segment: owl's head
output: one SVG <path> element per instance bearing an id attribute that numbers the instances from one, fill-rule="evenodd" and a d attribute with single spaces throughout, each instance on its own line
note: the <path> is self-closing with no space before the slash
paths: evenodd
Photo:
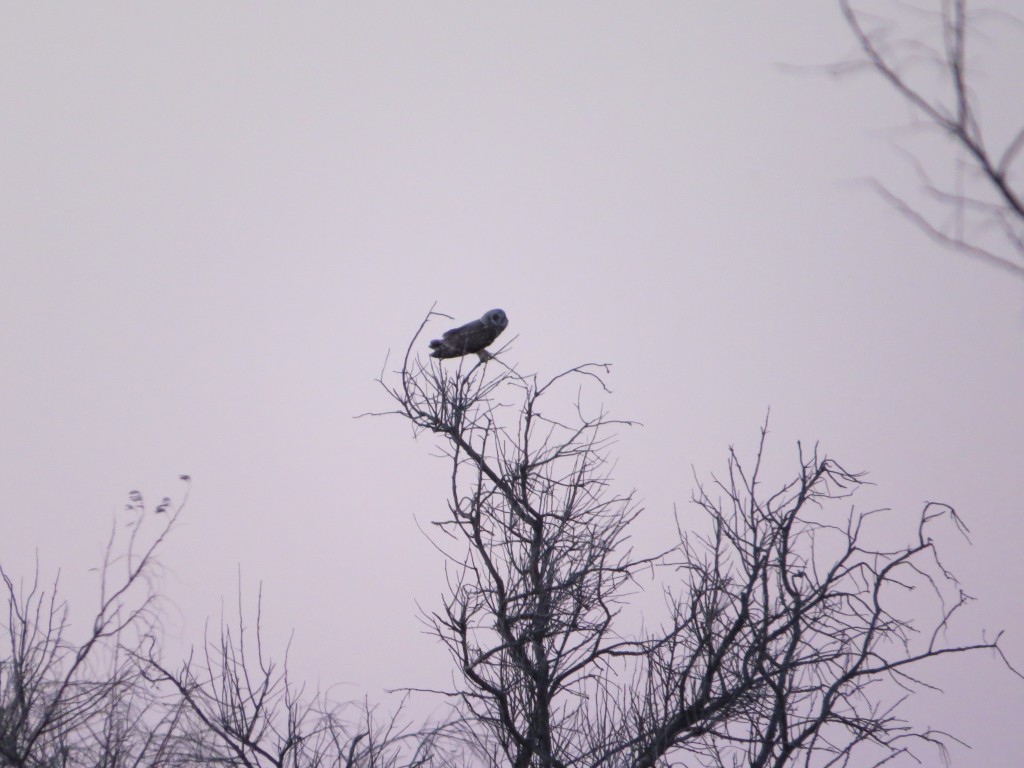
<path id="1" fill-rule="evenodd" d="M 492 309 L 485 314 L 481 319 L 483 323 L 489 326 L 503 330 L 508 325 L 508 320 L 505 312 L 501 309 Z"/>

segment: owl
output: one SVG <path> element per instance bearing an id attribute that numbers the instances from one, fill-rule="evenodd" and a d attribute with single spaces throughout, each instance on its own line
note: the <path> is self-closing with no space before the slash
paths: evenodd
<path id="1" fill-rule="evenodd" d="M 459 357 L 472 353 L 477 354 L 483 363 L 492 357 L 485 349 L 497 338 L 508 325 L 508 318 L 502 309 L 493 309 L 484 314 L 481 318 L 445 332 L 440 340 L 436 339 L 429 342 L 432 357 L 441 359 Z"/>

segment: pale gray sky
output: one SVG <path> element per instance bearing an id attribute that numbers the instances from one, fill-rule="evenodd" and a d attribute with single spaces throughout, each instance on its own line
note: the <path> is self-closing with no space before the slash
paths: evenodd
<path id="1" fill-rule="evenodd" d="M 402 349 L 431 304 L 463 321 L 499 305 L 510 315 L 508 360 L 546 375 L 587 360 L 614 363 L 608 407 L 615 416 L 644 422 L 618 441 L 616 480 L 637 490 L 648 510 L 636 544 L 655 546 L 671 529 L 672 504 L 686 508 L 693 477 L 722 469 L 730 443 L 749 456 L 769 405 L 773 478 L 780 483 L 796 470 L 795 440 L 814 443 L 875 482 L 857 504 L 894 507 L 912 517 L 926 499 L 953 503 L 972 529 L 974 548 L 951 547 L 951 564 L 978 600 L 963 627 L 1008 628 L 1005 650 L 1024 664 L 1023 610 L 1024 296 L 1019 281 L 936 248 L 856 180 L 873 175 L 909 188 L 888 130 L 908 120 L 905 107 L 876 80 L 793 73 L 776 65 L 822 65 L 855 53 L 833 2 L 795 0 L 782 12 L 768 3 L 208 3 L 4 4 L 0 9 L 0 452 L 0 558 L 14 572 L 27 572 L 37 549 L 45 574 L 62 567 L 68 593 L 83 595 L 113 515 L 134 487 L 153 501 L 179 492 L 178 473 L 195 479 L 183 525 L 164 554 L 168 592 L 181 613 L 167 621 L 184 643 L 200 640 L 204 618 L 232 601 L 239 567 L 251 595 L 263 580 L 266 618 L 278 647 L 294 627 L 292 662 L 297 674 L 356 696 L 392 687 L 441 685 L 448 677 L 446 656 L 422 630 L 415 605 L 437 606 L 442 564 L 417 527 L 445 513 L 446 469 L 400 422 L 352 419 L 386 404 L 374 382 L 389 349 Z M 920 705 L 920 721 L 957 733 L 975 748 L 953 752 L 956 765 L 1010 765 L 1024 703 L 1024 685 L 981 657 L 935 669 L 948 693 Z M 979 81 L 994 131 L 1024 123 L 1024 38 L 1019 31 Z"/>

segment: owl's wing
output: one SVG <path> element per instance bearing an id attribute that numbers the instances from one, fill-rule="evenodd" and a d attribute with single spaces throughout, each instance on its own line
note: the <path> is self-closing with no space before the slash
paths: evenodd
<path id="1" fill-rule="evenodd" d="M 479 351 L 489 345 L 495 337 L 494 329 L 481 322 L 476 322 L 466 326 L 447 343 L 454 344 L 465 354 Z"/>
<path id="2" fill-rule="evenodd" d="M 483 326 L 482 320 L 477 319 L 461 326 L 444 332 L 442 336 L 443 339 L 447 339 L 453 336 L 465 334 L 470 335 L 479 328 Z"/>

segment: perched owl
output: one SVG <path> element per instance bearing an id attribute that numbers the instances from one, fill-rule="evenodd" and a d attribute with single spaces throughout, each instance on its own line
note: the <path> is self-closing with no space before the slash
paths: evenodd
<path id="1" fill-rule="evenodd" d="M 446 331 L 441 338 L 430 341 L 429 345 L 432 350 L 431 356 L 435 358 L 453 358 L 476 352 L 482 362 L 490 359 L 491 355 L 484 350 L 507 328 L 508 320 L 504 310 L 494 309 L 489 311 L 480 318 L 457 328 Z"/>

